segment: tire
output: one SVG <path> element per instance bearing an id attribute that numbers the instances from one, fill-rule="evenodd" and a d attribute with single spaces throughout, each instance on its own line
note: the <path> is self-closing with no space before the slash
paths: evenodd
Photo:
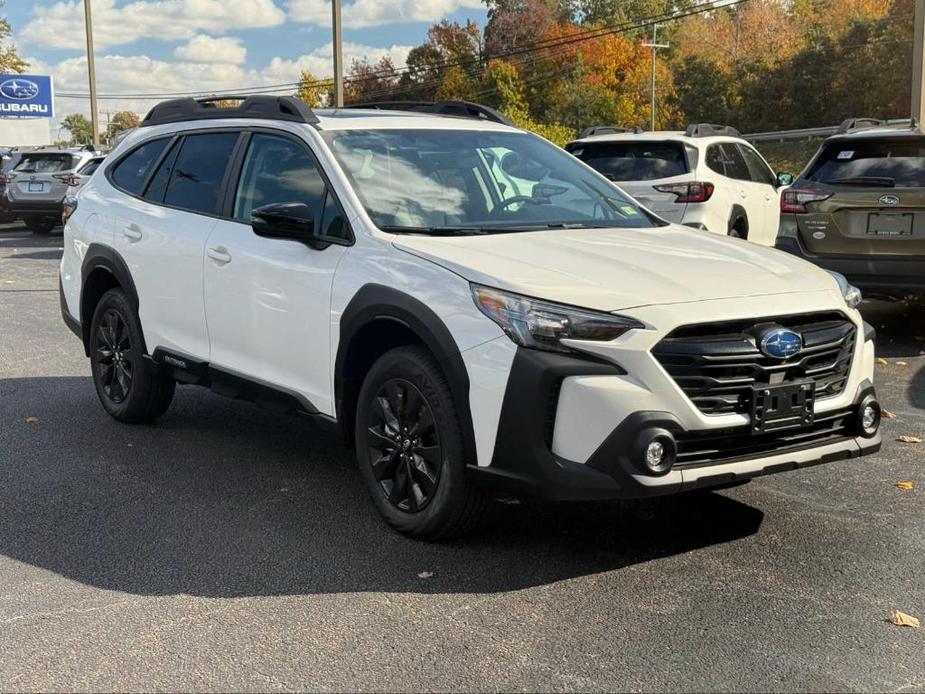
<path id="1" fill-rule="evenodd" d="M 728 236 L 744 240 L 748 240 L 748 222 L 746 218 L 742 217 L 738 217 L 733 220 L 730 220 L 728 231 Z"/>
<path id="2" fill-rule="evenodd" d="M 428 351 L 419 347 L 400 347 L 387 352 L 372 366 L 361 387 L 357 405 L 355 439 L 359 468 L 377 509 L 389 525 L 399 532 L 420 539 L 434 540 L 464 535 L 476 526 L 484 514 L 489 498 L 485 490 L 469 484 L 466 479 L 462 432 L 457 408 L 445 377 Z"/>
<path id="3" fill-rule="evenodd" d="M 111 289 L 102 296 L 94 311 L 89 338 L 90 345 L 92 378 L 100 401 L 107 413 L 120 422 L 137 423 L 152 421 L 164 413 L 171 403 L 175 388 L 175 381 L 158 376 L 152 364 L 144 358 L 144 346 L 139 317 L 121 289 Z"/>
<path id="4" fill-rule="evenodd" d="M 37 217 L 31 216 L 29 217 L 24 217 L 23 220 L 26 227 L 33 233 L 39 235 L 48 235 L 57 224 L 56 219 L 49 217 Z"/>

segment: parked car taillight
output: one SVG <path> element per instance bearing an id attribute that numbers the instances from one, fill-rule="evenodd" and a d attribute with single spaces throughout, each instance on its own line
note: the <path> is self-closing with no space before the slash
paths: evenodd
<path id="1" fill-rule="evenodd" d="M 814 190 L 788 189 L 782 192 L 780 200 L 780 208 L 781 212 L 802 214 L 807 213 L 806 204 L 825 200 L 832 196 L 832 193 Z"/>
<path id="2" fill-rule="evenodd" d="M 62 173 L 60 174 L 51 174 L 56 179 L 62 181 L 66 185 L 70 187 L 75 186 L 79 184 L 79 180 L 77 176 L 72 173 Z"/>
<path id="3" fill-rule="evenodd" d="M 659 192 L 673 193 L 678 196 L 674 202 L 681 203 L 700 203 L 708 201 L 711 197 L 715 188 L 713 184 L 708 182 L 690 182 L 686 183 L 667 184 L 654 186 Z"/>
<path id="4" fill-rule="evenodd" d="M 68 220 L 76 210 L 78 206 L 78 201 L 76 195 L 69 195 L 64 198 L 62 205 L 62 224 L 66 224 Z"/>

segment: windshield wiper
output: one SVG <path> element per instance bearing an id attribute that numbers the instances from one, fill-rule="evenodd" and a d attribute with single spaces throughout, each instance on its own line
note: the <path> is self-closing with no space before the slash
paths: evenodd
<path id="1" fill-rule="evenodd" d="M 591 229 L 610 228 L 610 225 L 563 222 L 553 222 L 522 225 L 504 225 L 489 227 L 481 227 L 453 226 L 437 227 L 403 226 L 395 225 L 379 226 L 381 230 L 391 233 L 408 234 L 419 234 L 437 236 L 451 236 L 482 235 L 523 232 L 541 231 L 553 229 Z"/>
<path id="2" fill-rule="evenodd" d="M 383 231 L 400 234 L 419 234 L 437 236 L 451 236 L 474 235 L 493 233 L 494 230 L 489 230 L 473 227 L 433 227 L 390 225 L 378 226 Z"/>
<path id="3" fill-rule="evenodd" d="M 895 179 L 891 177 L 865 176 L 858 176 L 856 177 L 851 177 L 832 179 L 828 183 L 833 184 L 852 185 L 882 187 L 895 187 Z"/>

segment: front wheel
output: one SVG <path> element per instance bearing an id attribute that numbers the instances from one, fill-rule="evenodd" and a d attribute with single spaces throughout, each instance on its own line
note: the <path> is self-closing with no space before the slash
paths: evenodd
<path id="1" fill-rule="evenodd" d="M 477 524 L 488 504 L 485 491 L 468 483 L 466 479 L 461 427 L 453 396 L 445 377 L 428 352 L 420 347 L 401 347 L 388 352 L 375 363 L 365 379 L 358 398 L 355 439 L 360 470 L 378 511 L 391 526 L 400 532 L 421 539 L 437 539 L 465 534 Z"/>
<path id="2" fill-rule="evenodd" d="M 92 318 L 90 336 L 91 369 L 94 385 L 104 409 L 117 420 L 128 423 L 146 422 L 157 418 L 166 411 L 174 395 L 175 381 L 159 377 L 151 363 L 145 360 L 141 326 L 136 312 L 123 292 L 117 288 L 106 292 L 97 305 Z"/>

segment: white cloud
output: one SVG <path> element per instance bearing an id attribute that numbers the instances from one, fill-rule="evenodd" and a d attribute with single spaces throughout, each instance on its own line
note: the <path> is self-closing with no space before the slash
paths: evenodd
<path id="1" fill-rule="evenodd" d="M 482 6 L 481 0 L 356 0 L 342 7 L 343 25 L 348 28 L 360 28 L 393 23 L 416 22 L 434 22 L 459 9 L 466 8 L 474 9 Z M 293 21 L 331 26 L 331 4 L 323 0 L 288 0 L 287 8 L 290 17 Z"/>
<path id="2" fill-rule="evenodd" d="M 243 88 L 296 83 L 304 69 L 321 79 L 332 75 L 332 46 L 330 42 L 294 59 L 274 58 L 262 68 L 249 68 L 239 63 L 223 62 L 197 62 L 156 60 L 144 55 L 132 56 L 106 55 L 96 56 L 98 91 L 101 95 L 154 93 L 163 94 L 190 92 L 205 94 L 231 91 Z M 56 110 L 59 118 L 70 113 L 89 114 L 89 100 L 84 98 L 67 98 L 59 94 L 88 93 L 86 57 L 70 58 L 54 64 L 47 64 L 30 56 L 31 69 L 38 74 L 52 74 L 55 80 Z M 350 65 L 352 60 L 366 58 L 373 62 L 389 55 L 397 67 L 402 67 L 412 46 L 403 45 L 381 48 L 347 42 L 344 46 L 345 65 Z M 106 112 L 129 110 L 144 115 L 155 103 L 169 97 L 125 97 L 116 99 L 100 98 L 100 111 L 105 122 Z M 294 93 L 294 87 L 273 91 L 277 94 Z"/>
<path id="3" fill-rule="evenodd" d="M 241 44 L 240 40 L 228 37 L 214 37 L 201 34 L 195 36 L 186 44 L 175 49 L 174 54 L 179 60 L 192 63 L 243 64 L 246 59 L 246 49 Z"/>
<path id="4" fill-rule="evenodd" d="M 219 33 L 234 29 L 260 28 L 277 26 L 285 22 L 285 13 L 271 0 L 151 0 L 139 0 L 117 7 L 116 0 L 93 0 L 93 21 L 95 45 L 101 49 L 112 46 L 127 44 L 142 38 L 154 38 L 174 40 L 190 39 L 199 31 Z M 36 5 L 34 9 L 34 17 L 23 29 L 18 38 L 26 48 L 31 44 L 45 48 L 82 49 L 85 44 L 83 0 L 62 0 L 49 7 Z"/>

